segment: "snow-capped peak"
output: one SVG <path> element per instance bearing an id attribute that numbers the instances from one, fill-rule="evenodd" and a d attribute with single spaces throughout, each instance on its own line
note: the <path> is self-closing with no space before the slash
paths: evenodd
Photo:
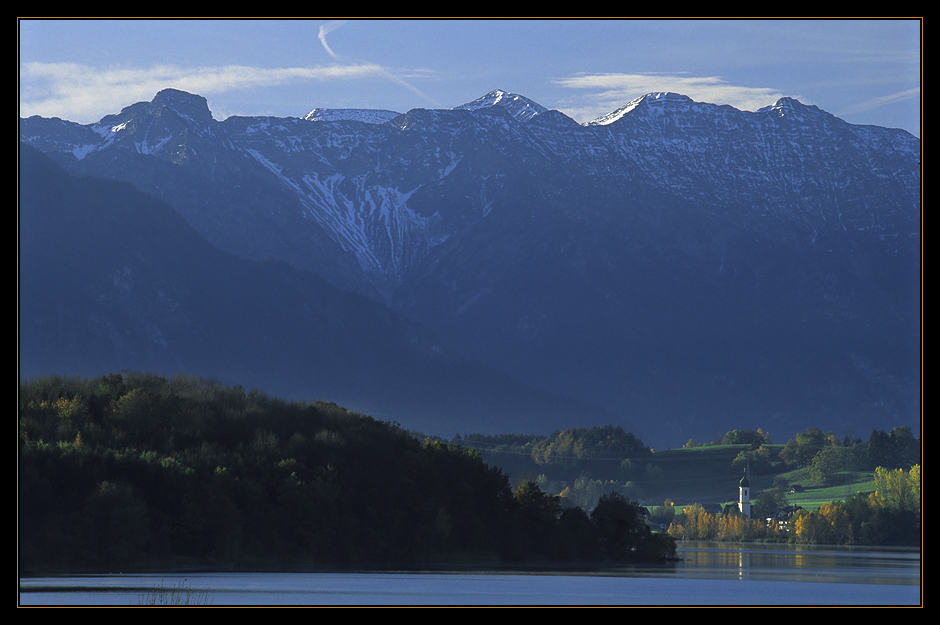
<path id="1" fill-rule="evenodd" d="M 599 126 L 608 125 L 615 122 L 641 105 L 645 103 L 654 106 L 661 106 L 670 103 L 690 103 L 693 101 L 687 96 L 670 92 L 652 92 L 639 97 L 633 100 L 611 112 L 595 119 L 587 123 L 588 126 Z"/>
<path id="2" fill-rule="evenodd" d="M 770 110 L 776 110 L 793 109 L 806 106 L 797 100 L 791 97 L 782 97 L 776 101 L 773 105 L 761 108 L 759 111 Z"/>
<path id="3" fill-rule="evenodd" d="M 467 110 L 474 111 L 493 106 L 505 107 L 515 119 L 522 121 L 526 121 L 549 109 L 523 96 L 515 94 L 500 89 L 496 89 L 471 102 L 455 107 L 455 110 Z"/>

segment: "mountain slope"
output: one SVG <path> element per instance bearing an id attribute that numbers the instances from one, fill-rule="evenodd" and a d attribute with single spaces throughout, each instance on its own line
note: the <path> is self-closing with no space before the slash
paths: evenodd
<path id="1" fill-rule="evenodd" d="M 335 286 L 365 294 L 431 329 L 454 352 L 480 360 L 535 385 L 601 404 L 628 422 L 654 422 L 665 438 L 709 438 L 736 426 L 795 431 L 809 425 L 862 432 L 916 419 L 919 408 L 920 141 L 904 131 L 853 125 L 788 97 L 755 113 L 693 101 L 679 94 L 650 93 L 587 125 L 500 89 L 452 110 L 313 111 L 305 118 L 212 118 L 203 97 L 164 89 L 150 103 L 138 103 L 89 126 L 38 118 L 21 120 L 21 140 L 49 154 L 71 172 L 125 180 L 170 204 L 211 243 L 242 258 L 271 258 L 319 274 Z"/>
<path id="2" fill-rule="evenodd" d="M 564 424 L 587 409 L 562 398 L 530 390 L 507 377 L 448 353 L 431 334 L 366 297 L 337 289 L 315 275 L 279 262 L 242 260 L 211 247 L 168 206 L 121 182 L 68 176 L 48 158 L 28 147 L 20 148 L 19 364 L 21 377 L 48 374 L 96 375 L 124 369 L 201 375 L 278 394 L 286 398 L 330 400 L 409 427 L 444 435 L 480 428 L 496 432 L 508 421 L 531 431 Z"/>
<path id="3" fill-rule="evenodd" d="M 494 207 L 484 221 L 452 237 L 429 254 L 415 280 L 395 293 L 398 310 L 435 328 L 458 351 L 493 362 L 531 382 L 595 401 L 635 421 L 655 423 L 662 433 L 706 439 L 741 426 L 788 432 L 815 425 L 838 431 L 867 432 L 881 423 L 918 421 L 919 333 L 919 154 L 903 134 L 880 129 L 859 129 L 791 100 L 755 114 L 698 104 L 678 95 L 664 94 L 638 100 L 614 122 L 596 125 L 609 133 L 604 141 L 581 130 L 550 133 L 557 140 L 563 136 L 579 171 L 550 169 L 506 203 L 512 208 Z"/>
<path id="4" fill-rule="evenodd" d="M 677 94 L 649 94 L 590 124 L 580 125 L 521 96 L 498 90 L 452 110 L 414 110 L 400 116 L 388 111 L 335 111 L 298 118 L 232 118 L 214 121 L 203 98 L 167 88 L 148 103 L 137 103 L 88 127 L 39 117 L 21 121 L 21 138 L 51 155 L 72 171 L 127 180 L 170 203 L 217 246 L 240 255 L 279 258 L 351 285 L 360 271 L 388 296 L 430 250 L 484 218 L 496 205 L 528 209 L 512 191 L 520 186 L 550 184 L 584 200 L 571 210 L 590 213 L 612 208 L 591 200 L 595 190 L 613 197 L 677 197 L 750 228 L 765 231 L 786 226 L 813 243 L 823 243 L 833 230 L 904 237 L 919 232 L 919 141 L 903 131 L 855 126 L 788 98 L 755 113 L 695 102 Z"/>

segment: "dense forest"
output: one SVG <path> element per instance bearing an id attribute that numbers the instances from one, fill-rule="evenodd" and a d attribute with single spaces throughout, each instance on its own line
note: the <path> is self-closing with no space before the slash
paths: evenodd
<path id="1" fill-rule="evenodd" d="M 504 470 L 485 464 L 479 453 L 465 446 L 416 437 L 396 424 L 353 413 L 333 403 L 290 401 L 201 378 L 125 372 L 93 378 L 46 377 L 19 382 L 18 558 L 21 569 L 197 566 L 230 567 L 408 563 L 619 562 L 673 558 L 676 542 L 665 533 L 651 532 L 640 504 L 618 493 L 603 494 L 589 512 L 578 506 L 562 506 L 561 500 L 527 479 L 513 489 Z M 650 453 L 640 441 L 620 430 L 609 444 L 636 454 Z M 561 435 L 539 448 L 543 458 L 572 451 Z"/>

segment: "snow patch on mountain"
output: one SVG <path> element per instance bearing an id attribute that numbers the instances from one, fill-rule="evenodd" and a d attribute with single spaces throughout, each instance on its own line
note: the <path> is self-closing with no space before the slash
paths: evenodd
<path id="1" fill-rule="evenodd" d="M 298 198 L 305 211 L 304 216 L 314 218 L 347 251 L 353 253 L 366 273 L 383 282 L 397 283 L 406 267 L 432 247 L 446 239 L 447 234 L 440 231 L 441 219 L 438 213 L 426 218 L 408 207 L 408 200 L 417 189 L 405 190 L 374 180 L 369 174 L 351 175 L 336 172 L 328 174 L 308 170 L 297 173 L 290 172 L 255 149 L 246 148 L 245 152 L 261 164 Z"/>
<path id="2" fill-rule="evenodd" d="M 504 91 L 500 89 L 496 89 L 471 102 L 458 106 L 453 110 L 463 110 L 476 111 L 493 107 L 501 107 L 507 109 L 514 118 L 519 121 L 528 121 L 538 115 L 548 111 L 547 108 L 523 96 Z"/>
<path id="3" fill-rule="evenodd" d="M 21 139 L 47 152 L 67 153 L 80 160 L 96 150 L 120 147 L 181 164 L 240 172 L 244 155 L 264 167 L 304 208 L 303 215 L 284 215 L 283 219 L 314 218 L 331 238 L 357 258 L 364 271 L 382 281 L 397 280 L 439 242 L 498 207 L 498 191 L 489 190 L 497 176 L 507 181 L 564 175 L 589 190 L 617 185 L 625 189 L 648 188 L 714 212 L 740 206 L 740 219 L 770 229 L 787 222 L 814 234 L 824 232 L 826 222 L 890 235 L 893 221 L 890 211 L 918 216 L 920 141 L 904 131 L 851 125 L 818 109 L 787 97 L 754 113 L 695 101 L 679 93 L 648 93 L 584 125 L 519 95 L 498 89 L 454 109 L 414 109 L 404 114 L 384 110 L 314 108 L 303 118 L 231 117 L 221 122 L 212 119 L 204 98 L 172 90 L 161 91 L 152 103 L 137 103 L 90 126 L 37 118 L 21 120 Z M 448 195 L 446 179 L 454 179 L 454 195 Z M 421 202 L 412 199 L 421 188 Z"/>
<path id="4" fill-rule="evenodd" d="M 302 118 L 306 121 L 323 122 L 352 121 L 373 124 L 383 124 L 399 116 L 401 114 L 392 110 L 370 109 L 347 109 L 315 108 L 308 113 Z"/>
<path id="5" fill-rule="evenodd" d="M 347 177 L 339 173 L 321 178 L 312 172 L 303 175 L 304 190 L 301 201 L 308 210 L 308 214 L 318 220 L 328 232 L 333 232 L 345 250 L 353 252 L 366 272 L 397 283 L 405 269 L 430 248 L 446 239 L 448 235 L 440 231 L 441 219 L 437 213 L 429 217 L 421 216 L 408 206 L 408 201 L 416 189 L 408 191 L 372 182 L 365 176 Z"/>
<path id="6" fill-rule="evenodd" d="M 686 105 L 695 104 L 692 99 L 682 95 L 668 92 L 653 92 L 637 98 L 607 114 L 586 123 L 587 126 L 604 126 L 614 123 L 644 104 L 648 106 L 651 113 L 661 115 L 666 105 Z"/>

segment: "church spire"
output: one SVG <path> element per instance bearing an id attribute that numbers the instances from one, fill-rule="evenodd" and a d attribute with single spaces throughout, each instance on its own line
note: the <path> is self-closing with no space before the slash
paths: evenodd
<path id="1" fill-rule="evenodd" d="M 748 477 L 749 464 L 745 469 L 744 474 L 739 483 L 739 499 L 738 506 L 740 511 L 746 518 L 750 518 L 750 483 Z"/>

